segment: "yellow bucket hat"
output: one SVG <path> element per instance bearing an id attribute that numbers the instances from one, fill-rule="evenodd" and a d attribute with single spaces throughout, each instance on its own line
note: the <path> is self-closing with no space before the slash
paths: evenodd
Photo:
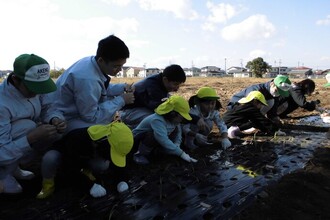
<path id="1" fill-rule="evenodd" d="M 263 104 L 267 106 L 268 105 L 263 94 L 259 91 L 252 91 L 248 94 L 249 95 L 245 97 L 240 99 L 238 102 L 242 104 L 247 103 L 255 99 L 259 101 Z"/>
<path id="2" fill-rule="evenodd" d="M 189 106 L 188 102 L 182 97 L 177 95 L 172 95 L 174 96 L 171 96 L 164 102 L 158 106 L 155 110 L 156 113 L 160 115 L 163 115 L 172 111 L 176 111 L 177 112 L 183 117 L 188 120 L 192 120 L 191 116 L 189 114 L 190 109 Z"/>
<path id="3" fill-rule="evenodd" d="M 217 94 L 215 89 L 214 89 L 210 87 L 204 87 L 200 88 L 197 92 L 196 97 L 197 95 L 197 98 L 201 99 L 216 100 L 220 98 Z"/>
<path id="4" fill-rule="evenodd" d="M 115 121 L 107 125 L 94 125 L 89 127 L 87 131 L 88 131 L 89 135 L 93 141 L 95 141 L 103 138 L 107 138 L 110 145 L 110 156 L 112 161 L 116 166 L 121 167 L 126 167 L 126 156 L 131 150 L 133 146 L 133 135 L 131 129 L 126 125 L 124 123 Z"/>

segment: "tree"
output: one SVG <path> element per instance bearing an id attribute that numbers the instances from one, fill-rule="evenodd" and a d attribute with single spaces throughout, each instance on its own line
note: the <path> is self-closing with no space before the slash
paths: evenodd
<path id="1" fill-rule="evenodd" d="M 57 79 L 65 70 L 66 69 L 62 68 L 58 70 L 50 70 L 50 74 L 51 78 L 53 78 Z"/>
<path id="2" fill-rule="evenodd" d="M 254 59 L 253 60 L 248 62 L 246 66 L 246 68 L 250 69 L 250 70 L 255 77 L 262 77 L 263 74 L 267 72 L 267 70 L 271 69 L 271 66 L 260 57 Z"/>

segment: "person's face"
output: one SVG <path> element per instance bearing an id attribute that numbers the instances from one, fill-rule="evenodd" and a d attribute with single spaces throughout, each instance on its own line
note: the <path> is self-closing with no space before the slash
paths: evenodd
<path id="1" fill-rule="evenodd" d="M 253 104 L 257 109 L 261 109 L 264 105 L 259 101 L 255 99 L 253 100 Z"/>
<path id="2" fill-rule="evenodd" d="M 270 87 L 270 93 L 273 97 L 277 97 L 281 95 L 280 94 L 278 90 L 278 89 L 274 83 L 275 82 L 271 82 Z"/>
<path id="3" fill-rule="evenodd" d="M 212 111 L 215 109 L 216 104 L 216 100 L 212 100 L 208 101 L 200 102 L 200 109 L 202 113 L 202 114 L 206 116 L 207 115 Z"/>
<path id="4" fill-rule="evenodd" d="M 97 61 L 98 64 L 100 68 L 103 73 L 104 74 L 112 76 L 116 76 L 122 69 L 123 65 L 126 63 L 126 59 L 121 59 L 114 61 L 106 61 L 102 58 L 100 57 Z"/>
<path id="5" fill-rule="evenodd" d="M 179 87 L 184 83 L 172 81 L 170 81 L 166 78 L 168 77 L 163 77 L 163 83 L 168 93 L 169 92 L 174 92 L 178 91 Z"/>
<path id="6" fill-rule="evenodd" d="M 176 125 L 180 124 L 181 122 L 182 124 L 183 118 L 184 120 L 183 116 L 182 116 L 178 113 L 176 114 L 175 115 L 171 120 L 172 123 Z"/>
<path id="7" fill-rule="evenodd" d="M 19 80 L 14 76 L 13 75 L 13 79 L 14 85 L 20 92 L 25 98 L 32 98 L 36 96 L 37 94 L 34 93 L 29 90 L 25 85 L 23 81 Z"/>

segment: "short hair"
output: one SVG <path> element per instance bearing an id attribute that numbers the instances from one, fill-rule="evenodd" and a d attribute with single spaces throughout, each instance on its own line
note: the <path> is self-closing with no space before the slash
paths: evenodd
<path id="1" fill-rule="evenodd" d="M 313 80 L 309 79 L 305 79 L 297 83 L 298 84 L 302 87 L 303 93 L 310 93 L 314 92 L 315 88 L 315 82 Z"/>
<path id="2" fill-rule="evenodd" d="M 191 96 L 188 101 L 190 109 L 191 108 L 195 106 L 195 105 L 199 105 L 199 103 L 208 102 L 213 100 L 207 99 L 199 98 L 195 95 L 193 96 Z M 222 107 L 221 102 L 219 100 L 215 100 L 216 102 L 215 110 L 220 110 Z"/>
<path id="3" fill-rule="evenodd" d="M 113 61 L 121 59 L 125 59 L 129 58 L 129 50 L 125 43 L 120 39 L 113 35 L 111 35 L 99 41 L 97 50 L 96 55 L 96 59 L 100 58 L 100 57 L 104 59 L 106 61 Z"/>
<path id="4" fill-rule="evenodd" d="M 174 64 L 173 65 L 167 66 L 162 73 L 162 76 L 167 78 L 169 81 L 176 82 L 184 83 L 186 80 L 186 76 L 184 71 L 180 65 Z"/>

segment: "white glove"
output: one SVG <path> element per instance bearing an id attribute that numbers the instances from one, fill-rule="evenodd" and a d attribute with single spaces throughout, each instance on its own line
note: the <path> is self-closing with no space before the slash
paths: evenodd
<path id="1" fill-rule="evenodd" d="M 286 136 L 286 133 L 280 130 L 279 129 L 276 133 L 277 136 Z"/>
<path id="2" fill-rule="evenodd" d="M 231 143 L 228 138 L 223 138 L 221 142 L 223 150 L 224 149 L 225 150 L 232 145 L 231 144 Z"/>
<path id="3" fill-rule="evenodd" d="M 194 163 L 198 161 L 198 160 L 195 159 L 191 157 L 187 154 L 184 152 L 183 152 L 180 157 L 184 160 L 188 162 L 193 162 Z"/>
<path id="4" fill-rule="evenodd" d="M 122 181 L 118 183 L 117 186 L 117 190 L 120 194 L 121 193 L 125 191 L 129 189 L 127 188 L 129 188 L 127 183 L 123 181 Z"/>
<path id="5" fill-rule="evenodd" d="M 207 136 L 203 135 L 199 133 L 198 132 L 195 136 L 196 139 L 198 143 L 203 144 L 207 143 L 208 141 Z"/>
<path id="6" fill-rule="evenodd" d="M 94 184 L 90 190 L 90 195 L 95 198 L 101 197 L 106 195 L 106 191 L 105 188 L 98 184 L 94 183 Z"/>

